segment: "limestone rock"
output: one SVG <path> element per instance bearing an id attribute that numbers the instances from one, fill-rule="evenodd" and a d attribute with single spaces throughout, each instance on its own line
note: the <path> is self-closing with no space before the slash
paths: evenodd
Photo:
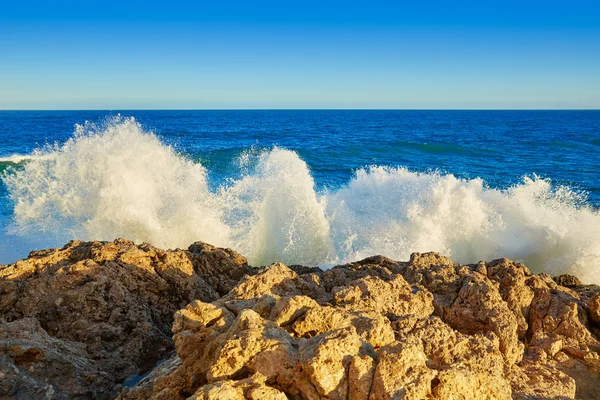
<path id="1" fill-rule="evenodd" d="M 109 375 L 91 361 L 89 355 L 82 344 L 51 338 L 35 318 L 23 318 L 13 322 L 0 323 L 0 398 L 32 399 L 39 398 L 72 399 L 70 398 L 84 399 L 93 397 L 102 398 L 110 398 L 117 395 L 118 389 Z"/>
<path id="2" fill-rule="evenodd" d="M 146 244 L 138 245 L 123 239 L 118 239 L 113 242 L 71 242 L 62 248 L 32 252 L 28 259 L 0 268 L 0 322 L 13 323 L 32 318 L 39 322 L 39 329 L 30 324 L 32 341 L 41 340 L 37 346 L 41 349 L 47 347 L 47 336 L 62 343 L 63 348 L 81 348 L 77 360 L 66 358 L 61 362 L 73 361 L 72 370 L 90 378 L 88 395 L 100 398 L 111 398 L 119 389 L 119 384 L 128 384 L 128 379 L 139 375 L 150 369 L 173 350 L 171 328 L 174 312 L 196 299 L 212 301 L 219 297 L 219 291 L 228 290 L 248 269 L 245 258 L 231 251 L 197 243 L 189 247 L 192 251 L 176 250 L 165 251 Z M 60 391 L 61 385 L 54 385 L 55 396 L 70 396 L 70 390 Z M 31 372 L 21 371 L 36 380 L 43 368 L 37 367 Z M 100 387 L 96 381 L 102 379 L 110 382 Z M 7 354 L 5 350 L 0 353 L 3 358 Z M 1 372 L 7 373 L 4 366 Z"/>
<path id="3" fill-rule="evenodd" d="M 361 356 L 355 355 L 350 362 L 348 373 L 348 380 L 349 384 L 348 389 L 348 400 L 368 400 L 375 370 L 375 361 L 373 357 L 366 355 Z"/>
<path id="4" fill-rule="evenodd" d="M 370 400 L 385 399 L 415 398 L 424 399 L 432 397 L 432 383 L 438 372 L 427 367 L 427 357 L 421 343 L 410 341 L 398 342 L 381 349 L 377 355 L 377 363 L 374 374 L 370 395 Z"/>
<path id="5" fill-rule="evenodd" d="M 396 275 L 388 281 L 371 276 L 359 279 L 344 287 L 337 287 L 333 289 L 334 303 L 339 306 L 352 311 L 374 311 L 379 312 L 393 320 L 408 315 L 412 315 L 421 318 L 429 316 L 434 310 L 432 302 L 433 298 L 431 293 L 418 286 L 410 286 L 401 275 Z"/>
<path id="6" fill-rule="evenodd" d="M 178 353 L 182 363 L 172 387 L 173 392 L 204 398 L 212 396 L 250 396 L 244 382 L 262 377 L 259 390 L 293 399 L 471 399 L 597 398 L 593 389 L 600 376 L 594 368 L 600 362 L 598 339 L 591 330 L 597 298 L 558 285 L 547 276 L 533 274 L 523 265 L 504 259 L 473 265 L 460 265 L 433 253 L 416 254 L 406 264 L 376 257 L 322 272 L 300 267 L 289 268 L 279 262 L 245 278 L 224 297 L 210 303 L 194 302 L 176 314 L 174 329 Z M 160 386 L 153 391 L 153 399 L 166 389 Z"/>
<path id="7" fill-rule="evenodd" d="M 325 270 L 277 263 L 260 269 L 249 269 L 244 258 L 232 251 L 197 242 L 185 250 L 164 251 L 145 244 L 139 246 L 122 239 L 111 243 L 73 242 L 61 249 L 33 252 L 28 259 L 0 269 L 0 398 L 85 398 L 133 400 L 233 399 L 354 400 L 403 399 L 599 399 L 600 374 L 600 287 L 578 284 L 576 280 L 531 273 L 524 265 L 504 259 L 463 266 L 435 253 L 414 253 L 408 262 L 398 262 L 379 256 Z"/>
<path id="8" fill-rule="evenodd" d="M 600 294 L 597 293 L 590 299 L 589 306 L 590 317 L 594 323 L 598 324 L 600 327 Z"/>
<path id="9" fill-rule="evenodd" d="M 279 299 L 272 310 L 271 313 L 273 319 L 278 325 L 283 326 L 289 325 L 295 322 L 299 318 L 306 314 L 307 311 L 319 307 L 319 304 L 311 298 L 307 296 L 287 296 Z"/>
<path id="10" fill-rule="evenodd" d="M 363 356 L 370 354 L 375 357 L 374 350 L 358 336 L 353 328 L 344 328 L 330 331 L 300 343 L 300 367 L 303 373 L 313 385 L 320 397 L 335 399 L 346 399 L 348 395 L 348 369 L 353 355 Z"/>
<path id="11" fill-rule="evenodd" d="M 582 285 L 581 281 L 575 276 L 567 274 L 565 274 L 553 278 L 556 283 L 562 286 L 569 287 L 574 287 Z"/>

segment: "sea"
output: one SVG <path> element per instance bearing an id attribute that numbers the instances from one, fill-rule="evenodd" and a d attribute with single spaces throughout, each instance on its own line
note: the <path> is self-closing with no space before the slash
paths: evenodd
<path id="1" fill-rule="evenodd" d="M 412 252 L 436 251 L 464 264 L 504 257 L 522 262 L 535 272 L 576 274 L 584 283 L 600 283 L 600 111 L 335 110 L 232 110 L 122 111 L 0 111 L 0 264 L 8 264 L 27 256 L 30 250 L 62 246 L 70 240 L 113 240 L 119 236 L 165 248 L 185 248 L 196 240 L 235 249 L 256 266 L 282 261 L 289 264 L 319 265 L 324 268 L 378 254 L 397 260 L 407 260 Z"/>

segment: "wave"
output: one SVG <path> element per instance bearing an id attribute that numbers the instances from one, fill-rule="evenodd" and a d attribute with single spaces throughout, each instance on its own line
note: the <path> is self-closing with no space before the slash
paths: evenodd
<path id="1" fill-rule="evenodd" d="M 545 271 L 551 274 L 574 273 L 584 281 L 600 283 L 600 213 L 587 205 L 585 195 L 535 176 L 523 178 L 522 183 L 503 190 L 488 187 L 482 179 L 465 180 L 443 173 L 416 173 L 404 168 L 373 166 L 358 170 L 350 182 L 340 188 L 317 192 L 308 166 L 295 152 L 281 148 L 243 153 L 238 162 L 242 177 L 228 180 L 215 190 L 209 188 L 206 168 L 186 158 L 164 143 L 154 134 L 144 131 L 135 119 L 117 116 L 99 125 L 87 123 L 76 127 L 75 136 L 64 144 L 40 149 L 22 168 L 3 175 L 14 209 L 14 222 L 10 232 L 27 237 L 46 236 L 49 245 L 58 245 L 72 238 L 108 240 L 121 236 L 163 247 L 183 247 L 197 240 L 234 248 L 247 256 L 252 265 L 263 265 L 278 260 L 291 264 L 324 265 L 341 263 L 377 254 L 400 260 L 408 259 L 412 251 L 437 251 L 465 264 L 506 256 L 521 261 L 537 272 Z"/>
<path id="2" fill-rule="evenodd" d="M 155 135 L 143 132 L 139 124 L 132 118 L 116 117 L 99 126 L 89 123 L 77 126 L 74 137 L 61 146 L 55 145 L 37 151 L 42 157 L 34 157 L 21 169 L 3 177 L 9 192 L 9 198 L 13 202 L 15 224 L 12 228 L 13 232 L 23 235 L 38 232 L 51 232 L 63 241 L 69 238 L 106 239 L 122 236 L 163 246 L 176 246 L 185 244 L 193 237 L 210 237 L 215 243 L 223 244 L 227 235 L 227 228 L 221 223 L 214 197 L 207 189 L 206 172 L 203 167 L 180 156 L 170 147 L 163 145 Z"/>
<path id="3" fill-rule="evenodd" d="M 31 160 L 34 156 L 30 155 L 13 154 L 9 156 L 0 157 L 0 163 L 6 163 L 17 164 L 21 163 L 25 161 Z"/>
<path id="4" fill-rule="evenodd" d="M 36 158 L 46 157 L 39 154 L 35 154 L 38 152 L 34 152 L 34 154 L 25 155 L 19 154 L 13 154 L 8 156 L 0 157 L 0 175 L 4 173 L 7 170 L 13 168 L 18 168 L 28 162 Z M 0 195 L 4 194 L 3 193 L 2 183 L 0 180 Z"/>
<path id="5" fill-rule="evenodd" d="M 30 161 L 36 158 L 44 157 L 43 155 L 37 154 L 33 153 L 35 154 L 24 155 L 20 154 L 13 154 L 8 156 L 0 157 L 0 164 L 20 164 L 25 162 Z"/>

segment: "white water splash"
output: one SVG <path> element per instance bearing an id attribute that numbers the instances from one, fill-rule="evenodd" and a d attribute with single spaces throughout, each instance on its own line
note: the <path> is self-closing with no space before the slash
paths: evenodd
<path id="1" fill-rule="evenodd" d="M 27 155 L 17 154 L 13 154 L 9 156 L 0 157 L 0 163 L 7 163 L 18 164 L 29 161 L 37 157 L 45 157 L 43 156 L 38 154 L 37 156 L 34 154 Z"/>
<path id="2" fill-rule="evenodd" d="M 136 241 L 145 241 L 164 247 L 184 246 L 194 237 L 206 238 L 218 245 L 227 244 L 228 228 L 220 222 L 219 207 L 207 186 L 205 168 L 180 156 L 171 148 L 162 144 L 155 135 L 145 133 L 134 119 L 117 118 L 101 127 L 91 124 L 77 126 L 75 137 L 60 146 L 38 150 L 40 157 L 34 157 L 19 171 L 4 178 L 14 205 L 15 232 L 22 235 L 40 232 L 49 232 L 55 240 L 64 241 L 70 238 L 95 239 L 112 239 L 120 235 Z"/>
<path id="3" fill-rule="evenodd" d="M 208 189 L 205 169 L 178 154 L 152 134 L 144 132 L 135 120 L 118 117 L 103 126 L 88 124 L 78 127 L 75 137 L 63 145 L 41 150 L 21 169 L 3 177 L 14 203 L 14 232 L 28 237 L 45 236 L 46 246 L 59 245 L 73 238 L 108 240 L 121 236 L 163 247 L 184 247 L 197 240 L 234 248 L 247 256 L 253 265 L 262 265 L 278 260 L 291 264 L 330 264 L 351 261 L 380 253 L 394 259 L 406 260 L 413 251 L 437 251 L 463 263 L 506 257 L 521 261 L 537 272 L 545 271 L 551 274 L 574 273 L 584 281 L 600 283 L 600 213 L 585 206 L 580 195 L 564 187 L 553 187 L 550 182 L 536 177 L 524 179 L 523 183 L 503 191 L 487 188 L 481 179 L 463 180 L 450 175 L 413 173 L 403 168 L 372 167 L 360 170 L 346 186 L 326 193 L 317 193 L 307 165 L 292 151 L 275 148 L 270 151 L 245 153 L 239 167 L 247 172 L 245 176 L 213 192 Z"/>
<path id="4" fill-rule="evenodd" d="M 503 257 L 521 261 L 537 272 L 544 271 L 554 275 L 569 272 L 591 282 L 600 282 L 600 213 L 584 206 L 580 195 L 564 187 L 553 188 L 549 181 L 537 178 L 525 178 L 523 183 L 503 191 L 487 188 L 481 179 L 463 180 L 450 175 L 412 173 L 402 168 L 376 167 L 359 171 L 349 185 L 328 196 L 328 212 L 331 232 L 339 254 L 345 259 L 360 259 L 373 254 L 384 254 L 394 259 L 407 260 L 412 252 L 438 251 L 461 263 L 469 263 Z"/>
<path id="5" fill-rule="evenodd" d="M 329 226 L 322 206 L 314 189 L 314 183 L 307 166 L 294 152 L 276 148 L 260 155 L 256 169 L 253 173 L 237 181 L 231 186 L 220 191 L 219 197 L 226 223 L 232 227 L 231 246 L 247 256 L 254 264 L 261 265 L 284 259 L 287 264 L 305 264 L 314 265 L 334 259 L 333 247 L 329 232 Z"/>

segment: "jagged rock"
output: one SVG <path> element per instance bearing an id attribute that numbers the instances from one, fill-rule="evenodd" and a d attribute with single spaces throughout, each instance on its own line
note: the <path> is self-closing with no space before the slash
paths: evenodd
<path id="1" fill-rule="evenodd" d="M 410 286 L 401 275 L 396 275 L 388 281 L 371 276 L 355 280 L 347 286 L 333 288 L 334 304 L 347 310 L 369 312 L 374 311 L 382 314 L 393 320 L 409 315 L 421 318 L 429 316 L 434 310 L 432 302 L 434 297 L 420 286 Z"/>
<path id="2" fill-rule="evenodd" d="M 184 377 L 181 373 L 181 360 L 175 353 L 169 358 L 164 360 L 135 386 L 133 387 L 125 387 L 120 395 L 117 399 L 144 400 L 151 398 L 160 399 L 181 400 L 185 398 L 180 391 L 173 389 L 185 386 Z"/>
<path id="3" fill-rule="evenodd" d="M 581 281 L 575 276 L 567 274 L 565 274 L 553 278 L 556 283 L 562 286 L 569 287 L 574 287 L 582 285 Z"/>
<path id="4" fill-rule="evenodd" d="M 37 398 L 60 399 L 110 398 L 118 395 L 118 389 L 110 375 L 100 369 L 91 360 L 83 344 L 51 338 L 35 318 L 23 318 L 13 322 L 0 323 L 0 398 L 31 399 Z"/>
<path id="5" fill-rule="evenodd" d="M 599 325 L 600 325 L 600 294 L 597 293 L 590 299 L 589 303 L 589 307 L 590 317 L 592 321 Z"/>
<path id="6" fill-rule="evenodd" d="M 365 355 L 361 356 L 355 355 L 350 362 L 348 372 L 348 380 L 349 384 L 348 389 L 348 400 L 367 400 L 370 393 L 373 377 L 375 370 L 375 361 L 373 357 Z"/>
<path id="7" fill-rule="evenodd" d="M 33 252 L 29 259 L 0 269 L 0 375 L 0 397 L 35 398 L 109 398 L 118 395 L 121 400 L 214 399 L 372 400 L 405 398 L 420 399 L 598 399 L 600 378 L 600 288 L 593 285 L 566 286 L 567 281 L 531 273 L 525 266 L 505 259 L 463 266 L 435 253 L 413 254 L 408 262 L 398 262 L 379 256 L 326 270 L 299 266 L 291 268 L 279 263 L 256 270 L 248 269 L 244 258 L 231 251 L 196 242 L 187 250 L 166 251 L 120 240 L 110 243 L 71 243 L 63 249 Z"/>
<path id="8" fill-rule="evenodd" d="M 359 336 L 376 348 L 394 342 L 394 332 L 390 325 L 389 320 L 376 312 L 369 312 L 350 313 L 328 306 L 318 306 L 306 312 L 301 319 L 297 320 L 291 327 L 291 331 L 298 337 L 311 337 L 337 329 L 353 327 Z"/>
<path id="9" fill-rule="evenodd" d="M 416 398 L 423 399 L 431 397 L 432 382 L 438 372 L 427 367 L 427 358 L 421 344 L 408 341 L 406 342 L 397 342 L 381 349 L 377 354 L 377 361 L 369 398 L 373 400 L 382 399 Z"/>
<path id="10" fill-rule="evenodd" d="M 291 324 L 304 315 L 309 310 L 319 307 L 319 304 L 311 298 L 307 296 L 286 296 L 286 297 L 279 298 L 271 312 L 272 318 L 279 326 L 286 326 Z"/>
<path id="11" fill-rule="evenodd" d="M 253 271 L 247 267 L 247 262 L 246 258 L 232 250 L 220 248 L 201 242 L 197 242 L 189 246 L 188 250 L 190 254 L 195 273 L 200 276 L 214 289 L 222 296 L 228 293 L 238 282 L 242 278 L 247 274 Z"/>
<path id="12" fill-rule="evenodd" d="M 536 276 L 520 264 L 505 259 L 468 266 L 458 265 L 434 253 L 415 254 L 408 263 L 398 263 L 382 258 L 375 258 L 323 272 L 276 264 L 245 278 L 226 296 L 209 304 L 195 302 L 177 313 L 175 325 L 177 349 L 182 361 L 173 389 L 175 393 L 208 397 L 213 395 L 249 396 L 242 389 L 244 380 L 263 375 L 265 387 L 293 399 L 358 399 L 413 398 L 417 399 L 478 398 L 485 399 L 596 398 L 591 389 L 600 378 L 595 369 L 600 348 L 584 312 L 594 313 L 596 299 L 591 295 L 581 296 L 567 288 L 563 289 L 546 276 Z M 164 388 L 158 387 L 150 398 L 158 399 Z"/>
<path id="13" fill-rule="evenodd" d="M 222 299 L 224 301 L 257 299 L 265 295 L 275 296 L 280 297 L 285 296 L 298 295 L 302 294 L 298 284 L 299 280 L 299 275 L 290 269 L 282 263 L 278 263 L 264 268 L 260 274 L 253 276 L 247 276 Z"/>
<path id="14" fill-rule="evenodd" d="M 273 322 L 262 318 L 259 314 L 250 309 L 244 309 L 236 318 L 221 338 L 223 342 L 213 359 L 207 374 L 207 378 L 209 382 L 217 380 L 227 379 L 246 374 L 249 370 L 252 373 L 259 373 L 269 379 L 280 379 L 289 380 L 298 358 L 298 346 L 290 335 Z"/>
<path id="15" fill-rule="evenodd" d="M 576 385 L 575 380 L 553 367 L 548 365 L 539 365 L 527 363 L 521 365 L 519 369 L 515 369 L 511 377 L 513 399 L 519 400 L 542 399 L 561 399 L 588 398 L 592 399 L 595 397 L 588 397 L 576 396 Z"/>
<path id="16" fill-rule="evenodd" d="M 363 356 L 368 355 L 375 356 L 373 349 L 359 337 L 353 328 L 345 328 L 331 331 L 300 342 L 300 353 L 299 368 L 304 376 L 312 383 L 320 398 L 346 399 L 348 395 L 348 370 L 353 355 Z"/>
<path id="17" fill-rule="evenodd" d="M 248 269 L 245 258 L 229 250 L 220 249 L 199 243 L 190 246 L 190 251 L 179 250 L 165 251 L 146 244 L 138 245 L 120 238 L 112 242 L 71 242 L 63 248 L 32 252 L 29 258 L 0 268 L 0 322 L 13 323 L 30 318 L 37 320 L 39 328 L 32 329 L 31 346 L 48 346 L 46 339 L 35 345 L 36 339 L 49 337 L 62 343 L 63 348 L 81 348 L 77 359 L 63 358 L 62 363 L 73 362 L 72 371 L 81 371 L 80 376 L 89 376 L 89 383 L 81 383 L 81 390 L 98 398 L 111 398 L 119 389 L 118 384 L 151 368 L 172 351 L 171 327 L 174 312 L 196 299 L 211 301 L 219 298 L 219 291 L 228 290 Z M 40 367 L 33 371 L 21 370 L 22 374 L 34 380 L 43 379 L 55 382 L 51 375 L 44 376 Z M 73 395 L 68 387 L 55 383 L 53 387 L 55 398 Z M 93 376 L 104 379 L 107 383 L 99 385 Z M 8 350 L 2 350 L 0 356 L 6 356 Z M 0 392 L 0 397 L 8 392 Z"/>
<path id="18" fill-rule="evenodd" d="M 265 385 L 265 380 L 263 376 L 258 375 L 249 378 L 237 381 L 221 381 L 201 387 L 193 396 L 189 397 L 189 400 L 246 400 L 287 400 L 286 395 L 282 392 L 271 387 Z"/>
<path id="19" fill-rule="evenodd" d="M 499 259 L 486 264 L 481 262 L 477 268 L 491 279 L 499 284 L 499 292 L 502 298 L 513 313 L 517 321 L 517 332 L 519 339 L 523 340 L 528 328 L 529 308 L 534 297 L 534 293 L 527 283 L 532 274 L 525 266 L 506 259 Z"/>

